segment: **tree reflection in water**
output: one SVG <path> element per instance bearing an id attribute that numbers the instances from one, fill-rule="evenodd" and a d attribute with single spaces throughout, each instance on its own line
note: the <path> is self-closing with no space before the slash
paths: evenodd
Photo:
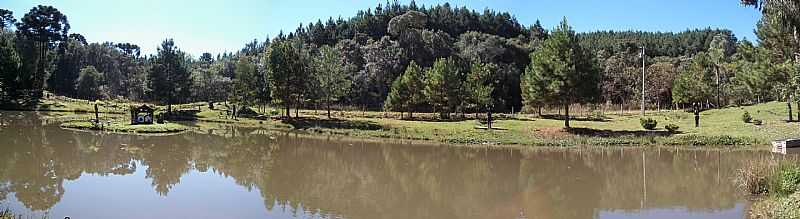
<path id="1" fill-rule="evenodd" d="M 65 192 L 63 185 L 65 180 L 78 180 L 84 173 L 105 176 L 134 174 L 140 164 L 156 193 L 165 198 L 189 171 L 212 173 L 231 178 L 240 186 L 260 192 L 267 210 L 286 209 L 295 213 L 318 214 L 327 217 L 368 218 L 596 218 L 601 210 L 636 212 L 641 209 L 680 208 L 699 213 L 730 209 L 743 202 L 731 185 L 730 179 L 737 166 L 749 159 L 771 159 L 769 154 L 750 152 L 733 152 L 678 150 L 598 149 L 531 149 L 527 150 L 458 148 L 442 146 L 400 145 L 297 137 L 293 134 L 281 133 L 264 134 L 259 130 L 230 128 L 209 133 L 189 133 L 180 135 L 151 137 L 66 131 L 52 125 L 45 125 L 32 113 L 21 113 L 23 117 L 3 115 L 0 136 L 6 145 L 0 148 L 0 201 L 13 195 L 30 210 L 49 210 L 59 203 Z M 202 191 L 197 191 L 197 198 L 205 198 Z M 173 209 L 177 211 L 194 211 L 198 209 Z"/>

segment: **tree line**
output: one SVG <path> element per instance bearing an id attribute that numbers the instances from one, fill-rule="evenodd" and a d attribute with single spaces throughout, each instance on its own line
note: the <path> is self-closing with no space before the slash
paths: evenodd
<path id="1" fill-rule="evenodd" d="M 428 7 L 394 1 L 358 12 L 355 17 L 319 20 L 262 42 L 255 40 L 246 44 L 241 50 L 214 55 L 207 52 L 196 58 L 180 50 L 173 40 L 167 39 L 159 47 L 156 54 L 140 55 L 140 46 L 127 43 L 90 43 L 80 34 L 72 33 L 66 16 L 51 6 L 35 6 L 17 22 L 9 10 L 0 11 L 2 30 L 0 43 L 0 101 L 5 105 L 22 105 L 35 103 L 45 90 L 60 95 L 90 99 L 125 99 L 173 104 L 197 101 L 229 101 L 249 106 L 277 105 L 290 117 L 290 109 L 347 106 L 370 110 L 406 111 L 413 118 L 413 112 L 437 112 L 444 118 L 459 114 L 483 112 L 513 112 L 561 105 L 568 118 L 569 104 L 584 104 L 596 108 L 606 106 L 640 104 L 643 92 L 645 104 L 652 108 L 681 108 L 700 103 L 707 107 L 720 107 L 780 100 L 794 101 L 798 96 L 792 80 L 798 69 L 791 59 L 797 47 L 797 38 L 785 24 L 767 16 L 757 25 L 758 44 L 737 39 L 730 30 L 700 29 L 679 32 L 607 31 L 575 33 L 565 19 L 553 29 L 547 31 L 538 20 L 530 26 L 521 25 L 511 14 L 486 9 L 482 13 L 462 7 L 453 7 L 447 3 Z M 642 87 L 642 67 L 647 73 Z"/>

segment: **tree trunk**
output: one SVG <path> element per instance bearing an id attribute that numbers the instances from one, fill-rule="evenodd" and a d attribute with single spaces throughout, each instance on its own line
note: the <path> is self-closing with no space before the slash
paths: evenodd
<path id="1" fill-rule="evenodd" d="M 291 118 L 290 113 L 290 107 L 288 103 L 285 103 L 285 114 L 287 118 Z"/>
<path id="2" fill-rule="evenodd" d="M 791 101 L 791 96 L 787 99 L 787 103 L 789 119 L 788 121 L 791 122 L 793 121 L 793 117 Z"/>
<path id="3" fill-rule="evenodd" d="M 328 100 L 326 103 L 327 113 L 328 119 L 331 119 L 331 113 L 330 104 Z"/>
<path id="4" fill-rule="evenodd" d="M 717 104 L 716 108 L 721 108 L 722 105 L 720 97 L 721 96 L 720 89 L 720 73 L 719 66 L 715 66 L 716 74 L 716 104 Z"/>
<path id="5" fill-rule="evenodd" d="M 564 106 L 565 117 L 564 119 L 565 123 L 565 128 L 569 129 L 570 127 L 569 123 L 570 119 L 569 112 L 569 103 L 566 103 Z"/>

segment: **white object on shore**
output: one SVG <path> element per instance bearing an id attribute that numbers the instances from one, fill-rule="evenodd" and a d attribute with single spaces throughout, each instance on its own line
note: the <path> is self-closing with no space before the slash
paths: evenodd
<path id="1" fill-rule="evenodd" d="M 800 139 L 784 139 L 786 140 L 781 140 L 773 141 L 772 144 L 773 145 L 772 152 L 776 153 L 785 154 L 800 154 Z"/>

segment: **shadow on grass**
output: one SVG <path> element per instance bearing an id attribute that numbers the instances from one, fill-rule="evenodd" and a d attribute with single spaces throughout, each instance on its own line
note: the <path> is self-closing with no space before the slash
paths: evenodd
<path id="1" fill-rule="evenodd" d="M 448 119 L 429 117 L 416 117 L 410 118 L 406 117 L 399 120 L 408 121 L 413 121 L 432 122 L 459 122 L 467 120 L 467 118 L 446 118 Z"/>
<path id="2" fill-rule="evenodd" d="M 585 121 L 604 122 L 608 122 L 609 120 L 605 117 L 570 117 L 570 120 L 575 121 Z M 543 115 L 540 117 L 544 119 L 559 120 L 565 120 L 565 116 L 564 115 L 550 114 L 548 115 Z"/>
<path id="3" fill-rule="evenodd" d="M 197 114 L 201 111 L 197 110 L 172 110 L 174 111 L 168 113 L 166 112 L 160 114 L 165 120 L 172 121 L 196 121 L 200 118 Z"/>
<path id="4" fill-rule="evenodd" d="M 325 119 L 309 117 L 305 117 L 301 118 L 294 118 L 286 119 L 282 120 L 283 123 L 291 125 L 296 129 L 305 129 L 319 127 L 317 128 L 340 129 L 346 129 L 369 130 L 378 130 L 384 128 L 381 126 L 374 122 L 368 121 L 355 121 L 336 119 Z"/>
<path id="5" fill-rule="evenodd" d="M 619 137 L 628 136 L 641 137 L 670 136 L 675 134 L 679 134 L 681 132 L 671 132 L 664 130 L 638 130 L 632 131 L 624 130 L 620 131 L 614 130 L 601 130 L 589 128 L 571 128 L 567 131 L 572 134 L 585 136 L 598 137 Z"/>

